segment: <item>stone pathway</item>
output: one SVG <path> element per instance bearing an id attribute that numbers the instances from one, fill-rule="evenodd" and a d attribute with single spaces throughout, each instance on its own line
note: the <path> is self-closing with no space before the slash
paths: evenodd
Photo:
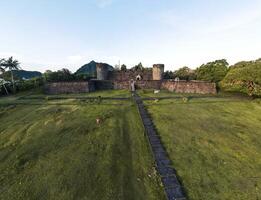
<path id="1" fill-rule="evenodd" d="M 166 194 L 168 200 L 184 200 L 186 199 L 181 186 L 176 176 L 176 172 L 175 171 L 171 166 L 171 162 L 167 155 L 167 154 L 162 144 L 158 135 L 157 134 L 152 121 L 145 108 L 141 98 L 136 94 L 134 92 L 134 98 L 138 107 L 141 118 L 148 138 L 154 157 L 156 164 L 157 170 L 161 178 Z"/>

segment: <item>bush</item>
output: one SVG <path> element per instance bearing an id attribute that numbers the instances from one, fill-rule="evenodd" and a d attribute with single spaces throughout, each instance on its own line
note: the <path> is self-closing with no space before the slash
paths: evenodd
<path id="1" fill-rule="evenodd" d="M 90 75 L 84 74 L 75 74 L 71 73 L 68 69 L 63 69 L 55 72 L 48 71 L 44 73 L 44 76 L 47 82 L 62 82 L 79 81 L 86 81 L 90 79 L 91 77 Z"/>
<path id="2" fill-rule="evenodd" d="M 197 80 L 209 81 L 217 83 L 223 79 L 226 75 L 228 70 L 228 62 L 224 59 L 220 60 L 217 60 L 213 62 L 210 62 L 206 64 L 201 65 L 196 71 Z"/>
<path id="3" fill-rule="evenodd" d="M 38 77 L 36 78 L 31 79 L 27 80 L 24 80 L 16 81 L 15 86 L 16 84 L 16 91 L 25 91 L 41 87 L 44 83 L 44 79 L 42 77 Z"/>
<path id="4" fill-rule="evenodd" d="M 229 71 L 226 76 L 221 82 L 220 85 L 223 91 L 237 92 L 247 94 L 250 96 L 256 96 L 261 97 L 261 63 L 260 59 L 255 61 L 245 62 L 240 62 L 230 67 Z"/>

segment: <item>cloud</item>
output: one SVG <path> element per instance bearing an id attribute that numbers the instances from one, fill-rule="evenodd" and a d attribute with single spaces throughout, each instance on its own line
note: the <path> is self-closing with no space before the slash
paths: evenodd
<path id="1" fill-rule="evenodd" d="M 113 0 L 95 0 L 98 7 L 100 8 L 104 8 L 111 5 L 113 2 Z"/>

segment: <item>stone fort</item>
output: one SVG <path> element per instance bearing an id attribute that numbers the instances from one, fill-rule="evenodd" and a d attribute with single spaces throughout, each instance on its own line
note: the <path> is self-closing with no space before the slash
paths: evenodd
<path id="1" fill-rule="evenodd" d="M 200 81 L 186 81 L 175 79 L 176 80 L 168 79 L 163 79 L 164 69 L 164 64 L 155 64 L 152 68 L 148 68 L 141 70 L 136 70 L 130 69 L 123 71 L 115 70 L 110 72 L 107 65 L 103 63 L 97 63 L 96 66 L 97 75 L 96 79 L 92 79 L 88 81 L 72 82 L 64 82 L 48 83 L 45 88 L 46 92 L 50 94 L 75 93 L 79 93 L 90 92 L 98 90 L 123 89 L 131 90 L 133 85 L 136 89 L 144 89 L 167 90 L 172 92 L 181 93 L 187 93 L 210 94 L 216 94 L 216 85 L 215 83 Z"/>

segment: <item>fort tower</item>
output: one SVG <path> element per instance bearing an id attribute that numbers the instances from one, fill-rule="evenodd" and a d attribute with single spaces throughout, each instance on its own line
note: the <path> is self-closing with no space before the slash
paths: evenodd
<path id="1" fill-rule="evenodd" d="M 102 63 L 98 63 L 96 64 L 97 78 L 99 80 L 107 80 L 108 76 L 108 66 L 106 64 Z"/>
<path id="2" fill-rule="evenodd" d="M 164 68 L 164 64 L 154 64 L 153 67 L 153 80 L 162 80 L 163 78 Z"/>

